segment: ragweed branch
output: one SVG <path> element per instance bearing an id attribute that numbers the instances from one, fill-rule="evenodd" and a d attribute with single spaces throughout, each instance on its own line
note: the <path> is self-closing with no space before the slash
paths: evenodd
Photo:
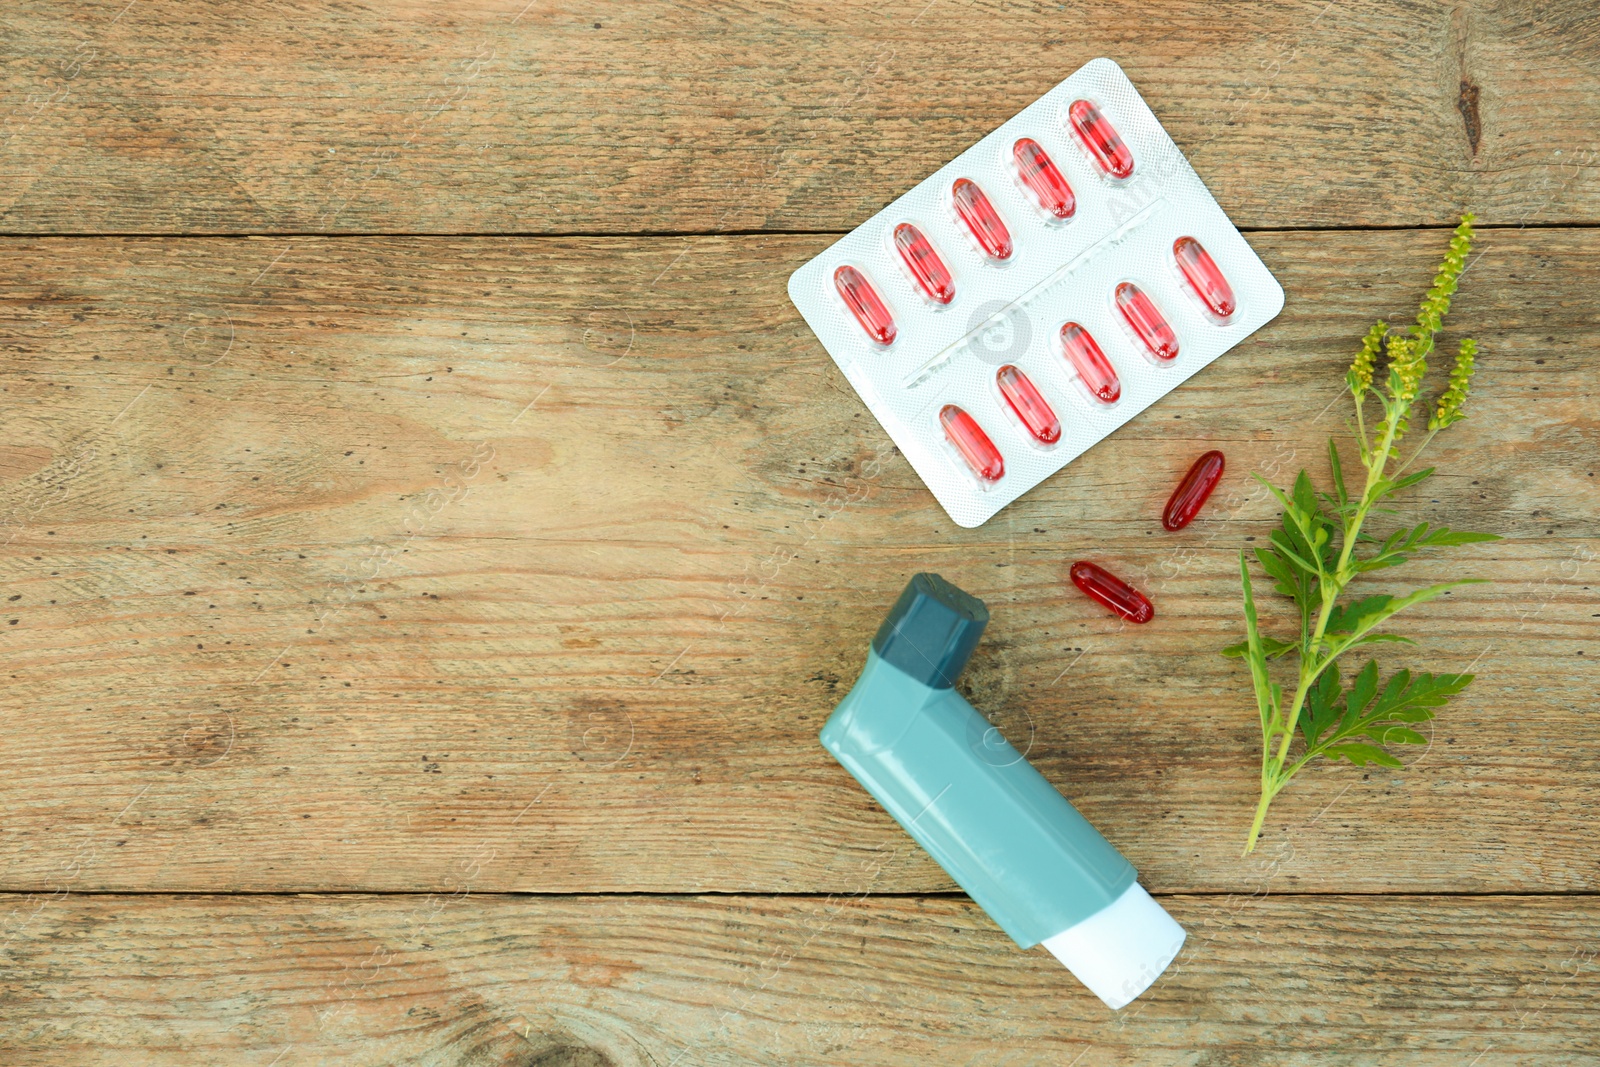
<path id="1" fill-rule="evenodd" d="M 1345 378 L 1354 400 L 1353 433 L 1365 480 L 1354 496 L 1347 488 L 1337 443 L 1328 441 L 1334 493 L 1318 493 L 1303 469 L 1287 491 L 1263 481 L 1283 505 L 1282 519 L 1267 545 L 1254 550 L 1262 570 L 1298 608 L 1299 633 L 1283 639 L 1260 631 L 1246 554 L 1239 555 L 1247 639 L 1222 653 L 1245 659 L 1251 674 L 1262 730 L 1261 795 L 1243 852 L 1252 852 L 1272 801 L 1299 770 L 1317 758 L 1401 768 L 1388 746 L 1425 742 L 1415 728 L 1473 680 L 1470 674 L 1415 674 L 1403 669 L 1382 676 L 1376 660 L 1370 658 L 1347 683 L 1341 676 L 1341 658 L 1356 649 L 1386 642 L 1412 642 L 1379 629 L 1395 613 L 1476 580 L 1464 579 L 1424 587 L 1402 595 L 1377 594 L 1340 602 L 1356 577 L 1403 563 L 1417 550 L 1496 540 L 1498 536 L 1419 525 L 1395 530 L 1380 540 L 1362 528 L 1380 502 L 1429 478 L 1434 467 L 1405 473 L 1436 434 L 1464 417 L 1477 350 L 1474 340 L 1461 340 L 1445 391 L 1426 410 L 1427 432 L 1414 444 L 1407 440 L 1430 358 L 1473 242 L 1472 215 L 1463 216 L 1413 325 L 1399 333 L 1380 320 L 1365 336 Z M 1274 681 L 1274 660 L 1294 664 L 1284 683 Z M 1369 431 L 1366 419 L 1369 397 L 1382 416 Z M 1373 386 L 1380 355 L 1387 366 L 1381 386 Z M 1401 461 L 1402 441 L 1410 455 Z"/>

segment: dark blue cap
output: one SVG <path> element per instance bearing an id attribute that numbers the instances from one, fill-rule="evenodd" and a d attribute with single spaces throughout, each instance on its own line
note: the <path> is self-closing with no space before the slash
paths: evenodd
<path id="1" fill-rule="evenodd" d="M 872 648 L 879 657 L 930 688 L 951 688 L 978 643 L 990 616 L 984 602 L 952 585 L 937 574 L 919 573 L 912 577 L 873 639 Z"/>

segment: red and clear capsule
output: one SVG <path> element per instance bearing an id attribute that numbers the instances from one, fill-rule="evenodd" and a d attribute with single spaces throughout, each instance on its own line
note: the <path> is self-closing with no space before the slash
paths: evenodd
<path id="1" fill-rule="evenodd" d="M 1176 262 L 1191 291 L 1214 317 L 1226 320 L 1236 311 L 1236 301 L 1232 288 L 1212 258 L 1194 237 L 1184 236 L 1175 241 L 1173 251 Z"/>
<path id="2" fill-rule="evenodd" d="M 897 330 L 892 315 L 867 278 L 853 266 L 843 265 L 835 271 L 834 278 L 836 289 L 867 334 L 876 342 L 883 345 L 891 344 L 897 336 Z"/>
<path id="3" fill-rule="evenodd" d="M 987 435 L 969 413 L 954 405 L 947 405 L 940 411 L 940 421 L 947 438 L 961 454 L 972 470 L 981 480 L 991 483 L 998 481 L 1004 474 L 1004 458 Z"/>
<path id="4" fill-rule="evenodd" d="M 1055 218 L 1064 220 L 1072 217 L 1076 206 L 1075 195 L 1063 175 L 1041 146 L 1032 138 L 1021 138 L 1014 144 L 1014 157 L 1021 180 L 1034 195 L 1041 207 Z"/>
<path id="5" fill-rule="evenodd" d="M 1082 561 L 1073 564 L 1070 569 L 1071 580 L 1085 594 L 1113 612 L 1133 623 L 1146 623 L 1154 617 L 1154 608 L 1148 598 L 1126 582 L 1094 563 Z"/>
<path id="6" fill-rule="evenodd" d="M 1105 403 L 1114 403 L 1120 396 L 1120 381 L 1116 372 L 1091 334 L 1078 323 L 1068 322 L 1062 326 L 1061 339 L 1064 353 L 1083 383 L 1096 398 Z"/>
<path id="7" fill-rule="evenodd" d="M 1122 282 L 1115 289 L 1115 301 L 1124 319 L 1151 355 L 1161 361 L 1171 361 L 1178 355 L 1179 347 L 1174 331 L 1149 296 L 1131 282 Z"/>
<path id="8" fill-rule="evenodd" d="M 1165 530 L 1176 531 L 1188 525 L 1198 513 L 1218 483 L 1225 469 L 1225 457 L 1221 451 L 1213 450 L 1205 453 L 1196 460 L 1172 494 L 1165 508 L 1162 521 Z"/>
<path id="9" fill-rule="evenodd" d="M 1060 439 L 1061 431 L 1060 421 L 1049 404 L 1027 376 L 1017 366 L 1005 365 L 997 373 L 997 384 L 1004 398 L 1032 436 L 1042 444 L 1053 444 Z"/>
<path id="10" fill-rule="evenodd" d="M 916 227 L 909 223 L 901 223 L 895 227 L 893 234 L 894 244 L 903 262 L 925 295 L 939 304 L 949 304 L 955 296 L 955 286 L 950 272 L 928 238 Z"/>
<path id="11" fill-rule="evenodd" d="M 993 259 L 1006 261 L 1012 254 L 1014 245 L 1009 230 L 984 192 L 971 179 L 961 178 L 954 183 L 952 193 L 954 205 L 958 214 L 984 252 Z"/>
<path id="12" fill-rule="evenodd" d="M 1069 119 L 1072 129 L 1099 167 L 1110 177 L 1123 180 L 1133 173 L 1134 161 L 1131 152 L 1112 124 L 1092 102 L 1085 100 L 1077 100 L 1069 106 Z"/>

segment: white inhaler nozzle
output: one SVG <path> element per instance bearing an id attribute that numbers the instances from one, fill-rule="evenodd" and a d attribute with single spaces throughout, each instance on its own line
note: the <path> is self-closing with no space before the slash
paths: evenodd
<path id="1" fill-rule="evenodd" d="M 1120 1009 L 1135 999 L 1157 979 L 1176 956 L 1185 939 L 1185 931 L 1136 881 L 1108 906 L 1041 943 L 1112 1010 Z"/>

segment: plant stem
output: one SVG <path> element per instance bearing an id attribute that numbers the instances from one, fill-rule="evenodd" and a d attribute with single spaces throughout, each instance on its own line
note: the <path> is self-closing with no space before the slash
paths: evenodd
<path id="1" fill-rule="evenodd" d="M 1398 467 L 1394 473 L 1397 479 L 1418 457 L 1437 433 L 1437 428 L 1429 431 L 1422 441 L 1412 453 L 1410 457 Z"/>
<path id="2" fill-rule="evenodd" d="M 1252 852 L 1262 828 L 1272 800 L 1275 796 L 1275 791 L 1269 791 L 1264 777 L 1262 794 L 1255 813 L 1244 850 L 1242 855 L 1247 855 Z"/>
<path id="3" fill-rule="evenodd" d="M 1370 447 L 1364 423 L 1364 394 L 1353 394 L 1355 398 L 1355 417 L 1357 432 L 1358 452 L 1365 467 L 1369 461 Z"/>

